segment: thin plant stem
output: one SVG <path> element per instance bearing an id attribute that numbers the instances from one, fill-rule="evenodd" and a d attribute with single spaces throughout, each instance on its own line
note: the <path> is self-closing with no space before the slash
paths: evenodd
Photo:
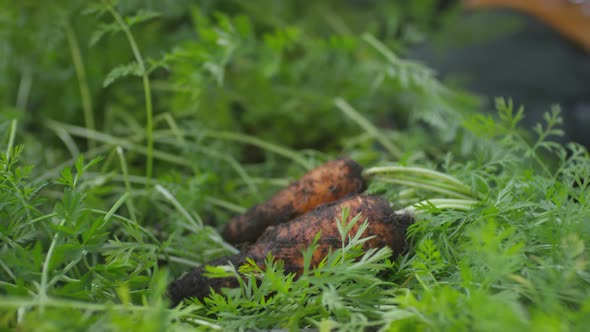
<path id="1" fill-rule="evenodd" d="M 6 150 L 6 154 L 7 158 L 10 158 L 10 154 L 14 144 L 16 134 L 16 130 L 18 125 L 18 120 L 16 119 L 12 119 L 11 122 L 10 127 L 8 144 Z"/>
<path id="2" fill-rule="evenodd" d="M 96 129 L 94 115 L 90 90 L 80 49 L 76 34 L 69 21 L 65 25 L 65 31 L 76 74 L 78 80 L 83 111 L 85 124 L 87 128 L 94 130 Z M 88 142 L 88 147 L 91 149 L 95 147 L 95 142 L 89 139 Z"/>
<path id="3" fill-rule="evenodd" d="M 304 169 L 309 170 L 314 167 L 306 159 L 296 152 L 287 148 L 267 142 L 258 138 L 238 133 L 222 131 L 205 131 L 198 134 L 186 133 L 184 134 L 196 137 L 209 137 L 239 142 L 241 143 L 253 145 L 272 152 L 292 160 L 303 167 Z"/>
<path id="4" fill-rule="evenodd" d="M 459 185 L 467 189 L 470 189 L 459 180 L 453 177 L 443 173 L 436 171 L 424 168 L 417 167 L 397 166 L 383 166 L 381 167 L 374 167 L 366 169 L 363 173 L 363 175 L 370 175 L 382 173 L 409 173 L 427 176 L 433 178 L 443 181 Z"/>
<path id="5" fill-rule="evenodd" d="M 73 162 L 75 162 L 76 158 L 70 158 L 70 159 L 43 173 L 33 181 L 37 182 L 41 182 L 46 181 L 51 178 L 57 174 L 65 167 L 72 165 Z M 110 145 L 103 145 L 93 149 L 89 150 L 84 153 L 84 157 L 91 158 L 100 155 L 107 152 L 110 148 Z"/>
<path id="6" fill-rule="evenodd" d="M 162 194 L 167 200 L 171 202 L 174 206 L 189 222 L 194 228 L 195 232 L 203 227 L 203 223 L 200 217 L 194 219 L 188 212 L 168 190 L 158 184 L 155 186 L 156 190 Z M 237 249 L 223 241 L 220 237 L 210 237 L 213 241 L 219 244 L 226 249 L 228 249 L 232 254 L 236 254 L 239 252 Z"/>
<path id="7" fill-rule="evenodd" d="M 378 178 L 376 179 L 382 182 L 404 185 L 405 186 L 419 188 L 447 195 L 452 197 L 470 199 L 471 197 L 467 195 L 457 192 L 453 190 L 449 190 L 440 186 L 437 186 L 431 183 L 425 183 L 418 180 L 405 180 L 393 178 Z"/>
<path id="8" fill-rule="evenodd" d="M 372 34 L 366 33 L 362 35 L 362 39 L 374 48 L 391 63 L 395 64 L 399 62 L 399 58 L 380 41 L 373 36 Z"/>
<path id="9" fill-rule="evenodd" d="M 159 120 L 166 122 L 170 128 L 170 129 L 177 139 L 180 144 L 184 144 L 185 142 L 184 136 L 182 135 L 181 131 L 173 117 L 169 112 L 166 112 L 154 118 L 154 124 L 157 124 Z"/>
<path id="10" fill-rule="evenodd" d="M 399 159 L 401 155 L 400 149 L 395 146 L 392 142 L 381 133 L 379 129 L 375 127 L 372 123 L 365 118 L 348 103 L 342 98 L 339 97 L 334 100 L 335 105 L 347 116 L 354 121 L 381 144 L 390 154 L 390 155 L 396 159 Z"/>
<path id="11" fill-rule="evenodd" d="M 158 254 L 158 259 L 164 260 L 167 259 L 171 262 L 177 263 L 194 268 L 202 266 L 202 264 L 195 262 L 191 261 L 191 260 L 180 257 L 174 256 L 170 256 L 166 257 L 165 255 L 161 254 L 159 256 Z"/>
<path id="12" fill-rule="evenodd" d="M 69 134 L 69 133 L 62 128 L 58 127 L 53 127 L 55 128 L 51 128 L 59 139 L 63 142 L 65 146 L 71 154 L 72 158 L 76 158 L 80 155 L 80 151 L 77 145 L 70 135 Z"/>
<path id="13" fill-rule="evenodd" d="M 241 177 L 248 187 L 251 193 L 259 199 L 263 199 L 262 198 L 257 186 L 252 182 L 251 177 L 247 173 L 243 166 L 234 158 L 230 154 L 221 153 L 213 149 L 207 148 L 203 146 L 195 145 L 194 149 L 208 156 L 219 159 L 223 160 L 231 167 L 235 170 L 237 174 Z"/>
<path id="14" fill-rule="evenodd" d="M 17 278 L 10 268 L 2 261 L 0 259 L 0 266 L 9 276 L 11 280 L 17 281 Z"/>
<path id="15" fill-rule="evenodd" d="M 419 202 L 407 207 L 400 210 L 396 211 L 396 213 L 405 213 L 409 212 L 418 214 L 420 207 L 430 205 L 442 210 L 443 209 L 450 209 L 464 211 L 468 211 L 472 209 L 474 205 L 478 204 L 478 201 L 469 199 L 456 199 L 438 198 L 430 199 Z"/>
<path id="16" fill-rule="evenodd" d="M 383 166 L 381 167 L 374 167 L 367 169 L 363 172 L 363 176 L 369 176 L 383 174 L 401 174 L 394 177 L 400 180 L 408 180 L 405 175 L 417 175 L 423 178 L 416 178 L 408 179 L 415 181 L 451 190 L 468 196 L 472 196 L 474 195 L 471 189 L 461 181 L 447 174 L 425 168 L 401 166 Z M 426 180 L 426 178 L 430 178 L 431 180 Z M 378 178 L 383 179 L 383 177 L 379 177 Z M 436 181 L 437 182 L 432 182 L 432 180 Z"/>
<path id="17" fill-rule="evenodd" d="M 60 270 L 58 275 L 54 276 L 48 283 L 48 287 L 53 287 L 56 283 L 64 278 L 70 278 L 65 275 L 73 268 L 77 266 L 75 265 L 78 264 L 84 257 L 88 253 L 84 252 L 81 257 L 76 258 L 69 262 L 64 268 Z"/>
<path id="18" fill-rule="evenodd" d="M 20 82 L 17 96 L 17 100 L 16 104 L 17 108 L 21 110 L 25 110 L 27 105 L 28 100 L 32 85 L 32 71 L 28 66 L 24 71 Z"/>
<path id="19" fill-rule="evenodd" d="M 157 238 L 153 234 L 153 233 L 149 231 L 140 225 L 138 223 L 136 220 L 132 220 L 128 218 L 122 216 L 115 213 L 110 215 L 110 218 L 114 218 L 123 222 L 137 229 L 143 233 L 159 247 L 162 247 L 160 243 Z M 97 209 L 90 209 L 85 210 L 101 215 L 106 216 L 109 212 Z M 104 227 L 104 222 L 103 225 Z"/>
<path id="20" fill-rule="evenodd" d="M 116 146 L 119 145 L 126 149 L 146 155 L 150 155 L 150 150 L 146 147 L 131 143 L 125 139 L 116 137 L 106 134 L 88 129 L 52 121 L 48 121 L 46 126 L 60 126 L 67 130 L 71 135 L 83 137 L 91 137 L 96 140 Z M 190 162 L 173 154 L 152 149 L 151 154 L 154 157 L 178 165 L 189 167 L 193 166 Z"/>
<path id="21" fill-rule="evenodd" d="M 151 92 L 149 77 L 141 54 L 138 46 L 129 27 L 121 16 L 108 2 L 103 0 L 104 3 L 113 17 L 120 26 L 128 40 L 134 56 L 140 69 L 142 76 L 146 109 L 146 128 L 147 152 L 146 178 L 151 181 L 153 169 L 153 159 L 154 155 L 153 146 L 153 112 Z"/>
<path id="22" fill-rule="evenodd" d="M 59 236 L 59 232 L 56 232 L 53 238 L 47 253 L 42 267 L 41 276 L 41 282 L 39 292 L 39 297 L 43 303 L 41 307 L 43 310 L 43 305 L 47 298 L 47 294 L 49 266 L 51 260 L 53 256 L 53 252 L 57 243 Z M 66 220 L 63 218 L 59 225 L 62 227 Z"/>
<path id="23" fill-rule="evenodd" d="M 32 85 L 32 71 L 28 66 L 23 72 L 19 85 L 17 96 L 16 104 L 16 108 L 24 112 L 26 109 L 27 103 Z M 6 156 L 8 160 L 10 157 L 10 153 L 14 145 L 18 121 L 17 119 L 12 119 L 11 123 L 8 143 L 6 151 Z"/>
<path id="24" fill-rule="evenodd" d="M 465 195 L 470 197 L 472 196 L 472 192 L 468 190 L 464 190 L 464 189 L 455 185 L 433 179 L 426 178 L 420 177 L 415 177 L 404 175 L 401 175 L 393 177 L 377 177 L 377 179 L 381 179 L 388 178 L 395 179 L 403 181 L 410 181 L 432 186 L 453 191 L 454 192 Z"/>
<path id="25" fill-rule="evenodd" d="M 126 159 L 122 147 L 117 146 L 116 151 L 120 161 L 120 165 L 123 175 L 126 191 L 131 196 L 132 189 L 130 181 L 129 176 Z M 135 208 L 131 198 L 126 200 L 126 205 L 129 211 L 129 214 L 132 220 L 137 220 L 136 217 Z"/>
<path id="26" fill-rule="evenodd" d="M 155 187 L 157 191 L 161 193 L 168 201 L 172 203 L 177 210 L 194 226 L 195 230 L 199 229 L 203 227 L 202 221 L 200 217 L 196 219 L 191 216 L 188 212 L 169 191 L 162 186 L 158 184 Z"/>
<path id="27" fill-rule="evenodd" d="M 247 209 L 239 205 L 234 204 L 230 202 L 216 198 L 209 196 L 207 198 L 206 196 L 206 201 L 211 204 L 214 205 L 221 207 L 229 211 L 240 214 L 245 212 Z"/>
<path id="28" fill-rule="evenodd" d="M 127 191 L 123 196 L 119 198 L 111 208 L 105 215 L 103 218 L 103 223 L 102 225 L 98 227 L 98 229 L 102 228 L 115 213 L 123 203 L 125 203 L 128 199 L 130 195 Z"/>

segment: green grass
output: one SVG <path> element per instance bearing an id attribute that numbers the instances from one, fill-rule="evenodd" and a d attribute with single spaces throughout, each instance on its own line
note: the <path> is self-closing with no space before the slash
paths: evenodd
<path id="1" fill-rule="evenodd" d="M 417 331 L 583 331 L 590 322 L 590 155 L 576 143 L 556 143 L 562 134 L 559 108 L 548 110 L 544 121 L 530 131 L 519 124 L 526 112 L 507 99 L 497 99 L 495 114 L 483 113 L 478 99 L 438 80 L 432 70 L 403 56 L 406 50 L 454 14 L 454 9 L 437 15 L 431 0 L 398 4 L 380 0 L 373 6 L 318 1 L 304 6 L 296 1 L 228 1 L 142 6 L 132 1 L 104 1 L 89 5 L 75 0 L 42 9 L 34 1 L 0 4 L 0 331 L 163 331 L 283 329 Z M 361 251 L 362 232 L 351 235 L 337 217 L 343 245 L 332 250 L 318 268 L 307 268 L 300 278 L 284 272 L 282 263 L 268 256 L 265 270 L 251 264 L 210 269 L 211 276 L 242 276 L 241 287 L 170 309 L 165 287 L 185 271 L 238 251 L 219 236 L 219 229 L 234 215 L 259 202 L 322 162 L 344 154 L 362 163 L 369 184 L 367 192 L 387 198 L 396 211 L 414 213 L 417 221 L 408 229 L 408 251 L 392 259 L 388 247 Z M 302 252 L 308 262 L 315 245 Z M 357 215 L 353 222 L 367 222 Z"/>

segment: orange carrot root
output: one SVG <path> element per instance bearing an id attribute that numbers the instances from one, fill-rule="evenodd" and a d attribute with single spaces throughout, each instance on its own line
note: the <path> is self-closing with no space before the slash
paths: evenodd
<path id="1" fill-rule="evenodd" d="M 341 158 L 324 164 L 312 170 L 286 188 L 280 191 L 267 201 L 251 208 L 243 214 L 231 219 L 222 232 L 223 238 L 228 242 L 234 244 L 249 242 L 254 242 L 267 227 L 286 222 L 313 209 L 319 205 L 334 201 L 348 195 L 361 192 L 365 186 L 362 176 L 362 167 L 350 158 Z"/>
<path id="2" fill-rule="evenodd" d="M 363 221 L 368 220 L 369 224 L 363 235 L 365 237 L 375 236 L 363 244 L 365 249 L 389 246 L 397 257 L 406 247 L 405 232 L 412 219 L 410 215 L 396 215 L 385 199 L 374 196 L 354 195 L 322 206 L 287 223 L 269 227 L 255 243 L 246 247 L 243 253 L 227 258 L 222 258 L 212 261 L 209 265 L 224 265 L 229 261 L 236 267 L 246 263 L 246 258 L 251 258 L 262 268 L 268 252 L 272 252 L 275 259 L 284 261 L 285 272 L 292 272 L 300 275 L 304 269 L 302 250 L 311 245 L 317 233 L 321 231 L 321 236 L 318 242 L 319 247 L 313 254 L 311 262 L 312 267 L 317 266 L 331 248 L 341 247 L 341 237 L 337 227 L 337 220 L 341 217 L 343 209 L 349 208 L 348 222 L 361 212 Z M 170 285 L 169 294 L 174 305 L 178 303 L 184 298 L 195 297 L 201 299 L 207 296 L 211 289 L 218 291 L 222 288 L 236 288 L 239 284 L 236 278 L 224 278 L 210 279 L 204 276 L 204 268 L 200 267 L 193 270 Z M 358 222 L 352 227 L 351 234 L 355 234 L 362 223 Z"/>

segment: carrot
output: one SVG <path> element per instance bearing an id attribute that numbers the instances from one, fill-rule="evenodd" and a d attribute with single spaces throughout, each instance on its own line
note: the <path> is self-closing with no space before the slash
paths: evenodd
<path id="1" fill-rule="evenodd" d="M 269 227 L 255 243 L 247 246 L 242 253 L 228 258 L 223 258 L 212 261 L 208 265 L 224 265 L 229 261 L 236 267 L 246 263 L 246 258 L 251 258 L 262 268 L 268 252 L 272 252 L 275 259 L 283 260 L 285 271 L 295 273 L 299 276 L 303 271 L 304 267 L 302 250 L 311 245 L 317 233 L 321 232 L 317 250 L 313 253 L 311 261 L 312 267 L 320 263 L 330 248 L 336 248 L 341 246 L 341 237 L 337 227 L 336 219 L 341 217 L 343 209 L 349 208 L 348 222 L 358 214 L 362 212 L 362 220 L 368 219 L 369 223 L 363 237 L 376 236 L 363 243 L 365 249 L 389 246 L 395 255 L 399 255 L 405 248 L 405 230 L 412 220 L 410 215 L 396 215 L 390 207 L 387 201 L 379 197 L 374 196 L 354 195 L 322 206 L 287 223 Z M 178 303 L 184 298 L 195 297 L 201 299 L 207 296 L 211 289 L 218 291 L 222 288 L 234 288 L 240 286 L 237 278 L 220 278 L 210 279 L 204 276 L 204 267 L 195 269 L 172 283 L 169 288 L 169 294 L 174 305 Z M 362 223 L 358 222 L 352 228 L 350 233 L 355 234 Z"/>
<path id="2" fill-rule="evenodd" d="M 223 238 L 228 242 L 234 244 L 249 242 L 254 242 L 267 227 L 286 222 L 313 209 L 322 204 L 334 201 L 350 194 L 362 192 L 365 186 L 361 173 L 363 168 L 350 158 L 340 158 L 326 163 L 310 171 L 298 180 L 276 194 L 267 201 L 251 208 L 243 214 L 231 219 L 222 231 Z"/>

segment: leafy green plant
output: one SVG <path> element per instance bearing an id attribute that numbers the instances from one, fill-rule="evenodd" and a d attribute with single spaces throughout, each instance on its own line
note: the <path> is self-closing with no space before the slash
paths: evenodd
<path id="1" fill-rule="evenodd" d="M 454 8 L 441 12 L 431 0 L 406 2 L 320 1 L 225 1 L 143 3 L 135 1 L 67 2 L 42 7 L 36 0 L 0 3 L 0 328 L 11 330 L 233 330 L 263 328 L 363 330 L 583 330 L 589 323 L 590 155 L 577 143 L 559 144 L 553 140 L 562 134 L 560 113 L 556 106 L 532 132 L 519 126 L 526 112 L 505 98 L 496 100 L 497 115 L 479 113 L 477 99 L 439 81 L 432 69 L 404 57 L 408 46 L 424 39 L 455 14 Z M 306 269 L 300 278 L 284 273 L 281 262 L 269 255 L 264 268 L 251 264 L 209 270 L 212 276 L 232 275 L 242 280 L 241 287 L 169 309 L 165 286 L 186 270 L 238 251 L 222 241 L 217 230 L 233 215 L 258 202 L 313 167 L 337 155 L 348 155 L 366 166 L 367 193 L 385 196 L 399 213 L 414 213 L 416 221 L 408 230 L 408 252 L 392 260 L 388 248 L 361 251 L 362 233 L 348 234 L 348 225 L 340 224 L 342 246 L 331 251 L 320 266 Z M 302 253 L 309 261 L 314 245 Z"/>
<path id="2" fill-rule="evenodd" d="M 345 210 L 336 221 L 342 240 L 342 247 L 333 249 L 317 267 L 310 267 L 311 257 L 318 246 L 314 242 L 303 254 L 305 265 L 303 274 L 295 279 L 293 274 L 285 275 L 281 261 L 274 261 L 270 253 L 266 260 L 266 266 L 263 270 L 252 261 L 238 269 L 232 266 L 210 269 L 210 277 L 225 277 L 233 275 L 238 278 L 245 277 L 240 289 L 228 291 L 225 295 L 214 294 L 205 300 L 207 310 L 224 318 L 221 323 L 224 328 L 234 330 L 242 328 L 266 328 L 276 326 L 284 326 L 290 329 L 297 329 L 310 324 L 319 325 L 322 329 L 357 330 L 382 324 L 379 306 L 390 304 L 391 284 L 380 279 L 379 275 L 394 268 L 394 264 L 389 260 L 391 249 L 385 248 L 362 251 L 362 244 L 369 239 L 361 236 L 368 226 L 366 219 L 355 234 L 350 234 L 353 225 L 361 222 L 362 218 L 360 214 L 347 223 L 349 211 Z"/>

